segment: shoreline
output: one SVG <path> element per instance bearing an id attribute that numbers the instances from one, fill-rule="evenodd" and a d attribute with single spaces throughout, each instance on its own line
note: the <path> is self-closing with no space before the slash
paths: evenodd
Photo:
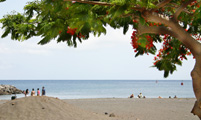
<path id="1" fill-rule="evenodd" d="M 156 97 L 153 97 L 139 98 L 136 96 L 133 97 L 135 98 L 130 98 L 129 96 L 127 97 L 93 97 L 89 98 L 91 97 L 87 98 L 89 97 L 83 98 L 60 98 L 57 96 L 52 96 L 46 95 L 50 97 L 55 97 L 56 99 L 56 97 L 62 100 L 69 99 L 67 100 L 71 99 L 69 100 L 73 99 L 71 100 L 76 99 L 114 99 L 112 98 L 121 99 L 128 99 L 126 98 L 132 99 L 195 99 L 195 97 L 179 97 L 179 96 L 176 98 L 173 97 L 175 96 L 171 96 L 171 98 L 170 98 L 167 96 L 163 97 L 165 96 L 161 96 L 161 98 L 158 97 L 160 96 Z M 10 94 L 12 95 L 0 95 L 0 100 L 10 100 L 11 96 L 15 96 L 15 94 Z M 25 97 L 24 94 L 16 94 L 17 98 L 21 98 Z M 30 96 L 29 94 L 28 96 Z"/>

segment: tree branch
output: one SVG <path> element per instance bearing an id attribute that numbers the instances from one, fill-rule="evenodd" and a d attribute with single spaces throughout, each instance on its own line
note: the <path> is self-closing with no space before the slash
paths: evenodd
<path id="1" fill-rule="evenodd" d="M 160 35 L 161 33 L 161 35 L 168 34 L 176 38 L 177 38 L 177 34 L 176 34 L 172 31 L 166 27 L 162 26 L 146 26 L 139 24 L 138 29 L 139 30 L 137 30 L 139 35 L 146 34 L 144 33 L 158 34 Z"/>
<path id="2" fill-rule="evenodd" d="M 167 5 L 166 7 L 170 7 L 175 9 L 179 9 L 178 8 L 177 6 L 171 6 Z M 183 13 L 184 12 L 188 14 L 192 14 L 186 9 L 183 9 Z"/>
<path id="3" fill-rule="evenodd" d="M 186 2 L 181 5 L 176 11 L 173 17 L 173 19 L 177 21 L 177 19 L 180 14 L 187 6 L 188 5 L 194 1 L 196 0 L 190 0 Z"/>
<path id="4" fill-rule="evenodd" d="M 131 7 L 130 9 L 136 10 L 141 12 L 145 10 L 147 8 L 141 7 Z"/>
<path id="5" fill-rule="evenodd" d="M 158 9 L 164 6 L 170 2 L 172 0 L 163 0 L 163 1 L 159 3 L 156 5 L 157 9 Z"/>
<path id="6" fill-rule="evenodd" d="M 89 4 L 98 5 L 108 6 L 112 6 L 112 4 L 105 2 L 94 1 L 80 0 L 63 0 L 66 1 L 73 1 L 71 2 L 75 1 L 73 2 L 85 3 Z"/>
<path id="7" fill-rule="evenodd" d="M 168 26 L 172 21 L 170 21 L 169 17 L 164 15 L 153 12 L 147 11 L 147 10 L 142 13 L 142 17 L 143 17 L 148 21 L 150 22 L 161 23 Z"/>

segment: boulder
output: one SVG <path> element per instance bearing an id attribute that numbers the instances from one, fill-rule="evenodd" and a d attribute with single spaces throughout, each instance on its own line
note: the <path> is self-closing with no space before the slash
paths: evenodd
<path id="1" fill-rule="evenodd" d="M 14 86 L 10 85 L 0 85 L 0 95 L 6 95 L 17 94 L 21 94 L 22 92 L 22 90 L 18 89 Z"/>

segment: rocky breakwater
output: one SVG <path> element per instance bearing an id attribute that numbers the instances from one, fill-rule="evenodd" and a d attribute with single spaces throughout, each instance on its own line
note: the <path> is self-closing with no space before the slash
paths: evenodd
<path id="1" fill-rule="evenodd" d="M 21 94 L 22 92 L 22 90 L 18 89 L 14 86 L 10 85 L 0 85 L 0 95 L 6 95 L 17 94 Z"/>

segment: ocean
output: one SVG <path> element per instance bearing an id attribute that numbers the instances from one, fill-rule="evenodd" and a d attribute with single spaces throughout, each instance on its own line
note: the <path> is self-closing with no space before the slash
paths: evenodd
<path id="1" fill-rule="evenodd" d="M 46 92 L 46 96 L 57 97 L 61 99 L 74 99 L 97 98 L 127 98 L 132 94 L 134 94 L 135 99 L 139 93 L 141 93 L 147 98 L 157 98 L 160 96 L 164 98 L 169 98 L 169 96 L 174 97 L 175 95 L 179 98 L 195 98 L 193 91 L 192 85 L 192 81 L 190 80 L 157 80 L 159 81 L 151 80 L 0 80 L 0 84 L 4 84 L 13 85 L 19 89 L 24 90 L 29 89 L 30 92 L 34 87 L 35 91 L 39 88 L 41 90 L 44 85 Z M 10 99 L 12 95 L 1 95 L 0 100 Z M 17 98 L 24 97 L 24 95 L 22 94 L 17 94 Z M 180 84 L 183 83 L 183 85 Z"/>

